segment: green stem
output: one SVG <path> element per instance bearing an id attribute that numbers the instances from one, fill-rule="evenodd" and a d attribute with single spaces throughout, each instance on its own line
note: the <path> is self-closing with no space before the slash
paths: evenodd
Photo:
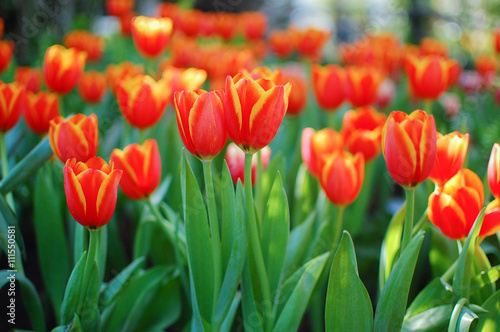
<path id="1" fill-rule="evenodd" d="M 432 110 L 434 102 L 434 101 L 430 99 L 427 99 L 423 100 L 423 110 L 427 112 L 428 114 L 432 114 Z"/>
<path id="2" fill-rule="evenodd" d="M 414 236 L 420 231 L 424 228 L 427 223 L 428 219 L 428 208 L 426 208 L 423 215 L 415 225 L 413 228 L 412 232 L 412 236 Z"/>
<path id="3" fill-rule="evenodd" d="M 412 236 L 414 214 L 415 196 L 415 191 L 414 187 L 409 189 L 405 189 L 406 193 L 406 215 L 403 233 L 403 236 L 401 244 L 401 254 L 403 253 L 405 248 L 407 247 L 411 240 Z"/>
<path id="4" fill-rule="evenodd" d="M 1 161 L 2 179 L 6 178 L 9 172 L 8 158 L 7 153 L 5 138 L 5 133 L 1 132 L 0 135 L 0 147 Z M 14 202 L 12 194 L 12 192 L 8 192 L 6 196 L 7 203 L 8 203 L 10 207 L 14 210 Z"/>
<path id="5" fill-rule="evenodd" d="M 263 192 L 263 175 L 262 154 L 260 149 L 257 153 L 257 167 L 255 177 L 256 182 L 255 191 L 255 202 L 257 209 L 259 219 L 257 220 L 262 220 L 263 215 L 264 211 Z"/>
<path id="6" fill-rule="evenodd" d="M 80 301 L 79 302 L 82 306 L 86 302 L 85 299 L 89 286 L 89 284 L 93 268 L 96 261 L 95 258 L 99 240 L 99 234 L 100 230 L 89 230 L 90 236 L 89 243 L 89 247 L 87 253 L 84 271 L 83 283 L 81 285 L 82 288 L 80 289 L 79 296 Z M 97 263 L 95 267 L 97 270 Z"/>
<path id="7" fill-rule="evenodd" d="M 213 308 L 214 314 L 218 302 L 222 279 L 222 269 L 221 248 L 219 227 L 216 208 L 215 194 L 213 185 L 211 165 L 211 161 L 203 161 L 203 167 L 205 184 L 208 207 L 210 230 L 211 236 L 214 270 L 214 285 Z"/>
<path id="8" fill-rule="evenodd" d="M 245 157 L 245 175 L 244 180 L 247 220 L 249 224 L 248 227 L 250 239 L 250 243 L 254 257 L 258 277 L 261 288 L 263 303 L 261 305 L 264 311 L 269 310 L 269 312 L 264 312 L 263 314 L 265 322 L 265 331 L 270 331 L 272 327 L 272 304 L 269 283 L 260 243 L 259 233 L 255 213 L 255 208 L 253 198 L 252 189 L 251 172 L 252 154 L 246 152 Z"/>
<path id="9" fill-rule="evenodd" d="M 343 229 L 343 216 L 345 208 L 345 206 L 338 206 L 337 211 L 337 217 L 334 224 L 332 228 L 333 231 L 332 236 L 332 246 L 333 244 L 332 251 L 332 255 L 334 254 L 337 248 Z"/>
<path id="10" fill-rule="evenodd" d="M 146 139 L 145 129 L 139 129 L 139 140 L 141 144 L 144 143 L 144 142 Z"/>

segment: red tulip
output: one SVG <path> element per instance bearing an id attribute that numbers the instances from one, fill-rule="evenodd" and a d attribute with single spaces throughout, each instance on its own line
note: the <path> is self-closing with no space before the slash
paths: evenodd
<path id="1" fill-rule="evenodd" d="M 333 153 L 342 151 L 344 143 L 342 135 L 330 128 L 326 128 L 315 132 L 313 128 L 305 128 L 302 134 L 301 149 L 303 161 L 311 175 L 320 178 L 325 161 L 325 156 L 333 154 Z"/>
<path id="2" fill-rule="evenodd" d="M 105 74 L 108 87 L 113 95 L 117 94 L 116 93 L 116 87 L 119 82 L 123 79 L 143 74 L 144 72 L 144 66 L 140 64 L 137 65 L 128 61 L 126 61 L 116 65 L 112 64 L 107 66 Z"/>
<path id="3" fill-rule="evenodd" d="M 274 30 L 270 33 L 268 41 L 269 46 L 273 52 L 277 57 L 282 58 L 287 58 L 291 55 L 294 50 L 295 45 L 294 36 L 290 31 L 286 30 L 283 31 L 279 30 Z"/>
<path id="4" fill-rule="evenodd" d="M 500 201 L 497 199 L 495 199 L 487 206 L 482 226 L 480 231 L 479 236 L 486 236 L 493 235 L 500 231 Z"/>
<path id="5" fill-rule="evenodd" d="M 64 46 L 68 48 L 74 48 L 87 53 L 87 61 L 96 63 L 100 61 L 104 52 L 105 46 L 105 41 L 103 37 L 96 35 L 84 30 L 74 30 L 67 33 L 64 38 L 63 41 Z"/>
<path id="6" fill-rule="evenodd" d="M 40 90 L 42 75 L 41 70 L 37 68 L 23 67 L 17 67 L 14 74 L 15 80 L 16 81 L 26 86 L 26 91 L 37 92 Z"/>
<path id="7" fill-rule="evenodd" d="M 15 126 L 19 120 L 22 113 L 25 107 L 25 102 L 26 94 L 24 85 L 17 82 L 7 84 L 0 81 L 0 131 L 4 133 L 6 132 Z"/>
<path id="8" fill-rule="evenodd" d="M 106 0 L 106 11 L 108 15 L 113 16 L 120 17 L 125 14 L 130 12 L 133 9 L 135 1 L 133 0 Z"/>
<path id="9" fill-rule="evenodd" d="M 92 71 L 84 72 L 78 85 L 78 91 L 81 98 L 86 102 L 90 104 L 96 104 L 101 102 L 106 92 L 106 79 L 105 75 L 95 70 L 90 70 Z"/>
<path id="10" fill-rule="evenodd" d="M 319 105 L 326 110 L 336 110 L 343 102 L 345 98 L 345 84 L 346 81 L 344 69 L 336 65 L 328 65 L 323 67 L 314 63 L 311 67 L 311 74 L 314 94 Z"/>
<path id="11" fill-rule="evenodd" d="M 438 188 L 442 188 L 448 180 L 449 181 L 462 167 L 466 156 L 469 140 L 469 134 L 464 135 L 456 131 L 444 136 L 437 132 L 436 155 L 436 160 L 433 168 L 429 176 L 432 181 L 437 184 Z"/>
<path id="12" fill-rule="evenodd" d="M 168 18 L 155 18 L 142 16 L 138 16 L 132 19 L 132 36 L 137 50 L 144 56 L 150 58 L 156 58 L 164 52 L 170 40 L 172 32 L 172 20 Z"/>
<path id="13" fill-rule="evenodd" d="M 496 199 L 500 198 L 500 145 L 497 143 L 495 143 L 492 149 L 488 165 L 488 169 L 487 173 L 488 177 L 488 183 L 492 194 Z"/>
<path id="14" fill-rule="evenodd" d="M 346 81 L 345 86 L 346 96 L 353 107 L 371 106 L 375 101 L 379 87 L 384 79 L 384 77 L 380 71 L 374 68 L 354 66 L 346 67 Z"/>
<path id="15" fill-rule="evenodd" d="M 450 75 L 450 66 L 454 66 L 454 63 L 447 59 L 436 55 L 430 55 L 421 57 L 411 56 L 407 57 L 406 67 L 406 71 L 412 92 L 415 97 L 433 100 L 437 99 L 440 95 L 446 91 L 450 84 L 449 73 Z"/>
<path id="16" fill-rule="evenodd" d="M 14 43 L 4 40 L 0 40 L 0 73 L 3 73 L 8 67 L 11 62 L 14 50 Z"/>
<path id="17" fill-rule="evenodd" d="M 73 48 L 67 49 L 60 45 L 53 45 L 46 50 L 43 66 L 43 71 L 45 82 L 48 88 L 53 91 L 62 94 L 67 94 L 74 88 L 80 78 L 84 68 L 87 56 L 86 53 Z"/>
<path id="18" fill-rule="evenodd" d="M 267 17 L 263 13 L 259 12 L 247 12 L 242 15 L 242 19 L 243 31 L 247 40 L 254 40 L 262 38 L 267 28 Z"/>
<path id="19" fill-rule="evenodd" d="M 37 134 L 44 134 L 48 132 L 50 127 L 50 121 L 59 115 L 59 98 L 57 94 L 44 91 L 36 93 L 28 92 L 26 98 L 26 106 L 24 116 L 25 122 L 30 129 Z"/>

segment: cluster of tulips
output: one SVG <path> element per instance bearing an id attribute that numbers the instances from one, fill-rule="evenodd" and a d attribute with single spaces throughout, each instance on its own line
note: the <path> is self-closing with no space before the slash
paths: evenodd
<path id="1" fill-rule="evenodd" d="M 45 49 L 42 69 L 11 65 L 14 43 L 0 40 L 0 74 L 14 67 L 12 83 L 0 82 L 0 142 L 2 173 L 0 188 L 1 231 L 8 226 L 34 230 L 48 309 L 43 304 L 23 264 L 21 231 L 16 244 L 16 269 L 32 328 L 46 331 L 52 309 L 58 330 L 109 331 L 162 330 L 170 326 L 198 331 L 229 331 L 237 327 L 261 331 L 298 331 L 306 314 L 313 330 L 369 331 L 434 329 L 471 330 L 477 324 L 485 330 L 498 324 L 500 293 L 495 284 L 500 276 L 498 244 L 485 238 L 500 233 L 500 144 L 489 141 L 490 156 L 484 181 L 467 166 L 467 151 L 476 134 L 449 130 L 447 123 L 460 116 L 460 97 L 495 90 L 496 56 L 482 55 L 475 57 L 475 71 L 464 72 L 459 62 L 450 58 L 445 43 L 426 37 L 419 46 L 403 45 L 393 34 L 369 35 L 352 44 L 340 45 L 338 57 L 344 65 L 319 63 L 331 33 L 313 28 L 301 30 L 292 26 L 270 32 L 266 42 L 267 18 L 263 13 L 206 13 L 165 2 L 158 7 L 158 17 L 137 16 L 133 0 L 106 0 L 107 13 L 120 19 L 122 36 L 101 37 L 84 30 L 71 31 L 57 44 Z M 387 204 L 376 193 L 386 172 L 406 193 L 406 204 L 399 204 L 381 242 L 377 299 L 366 290 L 369 283 L 359 271 L 353 239 L 375 226 L 365 222 L 370 214 L 383 214 L 372 202 Z M 147 61 L 110 63 L 102 70 L 85 70 L 86 66 L 103 69 L 108 47 L 118 38 L 132 39 L 136 52 Z M 38 135 L 39 144 L 19 162 L 10 152 L 7 133 L 28 129 Z M 411 295 L 412 276 L 419 274 L 417 261 L 427 234 L 433 280 Z M 34 212 L 22 210 L 25 200 L 16 188 L 34 187 Z M 282 61 L 297 56 L 300 61 L 275 68 L 265 62 L 267 49 Z M 408 97 L 405 106 L 414 111 L 384 113 L 394 105 L 399 92 Z M 121 259 L 106 259 L 122 246 L 120 238 L 131 245 Z M 500 31 L 494 31 L 495 47 L 500 52 Z M 111 117 L 114 124 L 103 129 L 102 119 Z M 33 225 L 15 219 L 32 216 Z M 112 106 L 119 108 L 119 115 L 111 115 Z M 38 173 L 34 186 L 29 182 L 34 173 Z M 486 206 L 489 190 L 494 198 Z"/>

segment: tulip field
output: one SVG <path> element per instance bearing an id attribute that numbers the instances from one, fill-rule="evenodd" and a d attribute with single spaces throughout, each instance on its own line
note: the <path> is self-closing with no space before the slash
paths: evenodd
<path id="1" fill-rule="evenodd" d="M 291 25 L 281 30 L 272 28 L 264 12 L 207 12 L 174 3 L 160 3 L 151 17 L 134 11 L 134 0 L 106 0 L 101 9 L 119 27 L 115 33 L 99 34 L 79 21 L 72 28 L 31 54 L 34 63 L 18 61 L 20 44 L 6 18 L 0 20 L 0 331 L 438 331 L 500 331 L 500 85 L 496 74 L 500 57 L 500 30 L 488 29 L 489 43 L 485 52 L 463 51 L 456 57 L 451 45 L 435 36 L 411 44 L 390 32 L 370 32 L 349 43 L 336 43 L 331 30 Z"/>

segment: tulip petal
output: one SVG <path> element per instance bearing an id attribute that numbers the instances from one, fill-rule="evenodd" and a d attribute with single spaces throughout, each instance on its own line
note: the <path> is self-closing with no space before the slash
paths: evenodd
<path id="1" fill-rule="evenodd" d="M 385 144 L 384 152 L 388 169 L 389 172 L 396 182 L 404 186 L 409 186 L 413 185 L 413 180 L 417 165 L 417 154 L 412 140 L 405 130 L 397 123 L 393 119 L 389 119 L 385 133 Z"/>

